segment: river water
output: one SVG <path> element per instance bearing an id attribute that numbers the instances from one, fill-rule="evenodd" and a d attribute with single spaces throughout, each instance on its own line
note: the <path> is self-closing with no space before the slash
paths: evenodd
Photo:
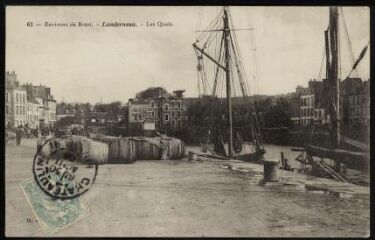
<path id="1" fill-rule="evenodd" d="M 301 152 L 295 152 L 290 149 L 295 148 L 299 148 L 301 147 L 291 146 L 285 146 L 270 144 L 264 144 L 264 145 L 266 152 L 264 156 L 264 159 L 273 159 L 281 161 L 281 152 L 285 153 L 284 154 L 284 158 L 287 158 L 292 168 L 299 168 L 300 163 L 299 162 L 295 160 L 300 153 Z"/>
<path id="2" fill-rule="evenodd" d="M 281 162 L 281 152 L 283 152 L 285 158 L 289 160 L 288 162 L 292 168 L 299 169 L 301 164 L 295 160 L 301 152 L 290 150 L 293 148 L 301 148 L 301 147 L 285 145 L 265 144 L 264 145 L 266 152 L 263 157 L 265 159 L 273 159 L 277 160 Z M 348 167 L 346 177 L 348 181 L 353 183 L 364 186 L 369 186 L 370 180 L 369 173 L 363 172 L 358 170 L 350 169 Z M 199 152 L 201 147 L 197 146 L 187 146 L 186 152 L 190 151 Z M 325 162 L 332 166 L 333 166 L 333 161 L 329 159 L 325 159 Z"/>

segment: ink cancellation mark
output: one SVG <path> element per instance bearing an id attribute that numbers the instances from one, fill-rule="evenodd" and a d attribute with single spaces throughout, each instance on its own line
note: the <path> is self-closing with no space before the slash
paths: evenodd
<path id="1" fill-rule="evenodd" d="M 86 192 L 90 189 L 94 182 L 97 174 L 98 164 L 90 160 L 89 157 L 82 154 L 82 148 L 80 149 L 74 141 L 67 139 L 54 139 L 54 138 L 46 141 L 38 150 L 34 158 L 33 165 L 33 173 L 35 181 L 42 191 L 53 198 L 62 199 L 72 199 L 78 197 Z"/>

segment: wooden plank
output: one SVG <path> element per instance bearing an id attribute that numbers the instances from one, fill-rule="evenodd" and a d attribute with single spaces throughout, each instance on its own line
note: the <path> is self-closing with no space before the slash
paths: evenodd
<path id="1" fill-rule="evenodd" d="M 366 163 L 366 161 L 369 161 L 369 157 L 368 154 L 361 152 L 355 152 L 342 149 L 328 149 L 311 145 L 307 145 L 306 148 L 306 152 L 311 155 L 323 158 L 327 158 L 331 159 L 335 161 L 339 161 L 352 167 L 359 167 Z"/>

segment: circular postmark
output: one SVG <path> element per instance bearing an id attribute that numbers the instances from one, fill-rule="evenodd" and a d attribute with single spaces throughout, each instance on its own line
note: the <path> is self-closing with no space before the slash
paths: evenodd
<path id="1" fill-rule="evenodd" d="M 79 196 L 88 191 L 94 182 L 97 174 L 98 164 L 93 162 L 87 155 L 83 153 L 82 149 L 78 148 L 73 144 L 66 144 L 67 139 L 59 139 L 53 138 L 46 141 L 38 150 L 34 158 L 33 165 L 33 174 L 37 184 L 45 193 L 54 198 L 63 199 L 71 199 Z"/>

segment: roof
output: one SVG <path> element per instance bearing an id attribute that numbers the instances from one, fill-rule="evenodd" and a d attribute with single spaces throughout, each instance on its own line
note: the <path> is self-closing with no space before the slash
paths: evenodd
<path id="1" fill-rule="evenodd" d="M 105 119 L 107 116 L 107 112 L 91 112 L 90 115 L 91 118 L 97 118 L 101 119 L 99 118 Z"/>
<path id="2" fill-rule="evenodd" d="M 29 103 L 38 104 L 40 103 L 34 98 L 29 98 L 28 101 Z"/>

